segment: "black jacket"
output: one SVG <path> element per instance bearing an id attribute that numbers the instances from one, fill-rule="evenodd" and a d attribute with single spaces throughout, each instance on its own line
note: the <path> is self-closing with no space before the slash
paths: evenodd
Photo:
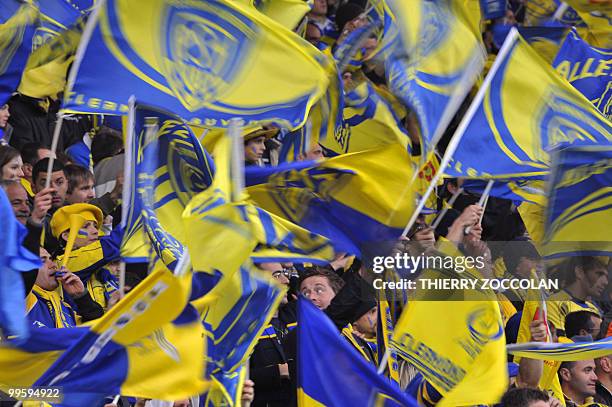
<path id="1" fill-rule="evenodd" d="M 255 384 L 255 396 L 252 407 L 282 407 L 287 406 L 291 398 L 291 381 L 287 378 L 281 378 L 278 366 L 289 362 L 285 354 L 282 342 L 289 332 L 295 328 L 295 318 L 288 320 L 283 320 L 283 315 L 292 315 L 287 312 L 279 312 L 279 317 L 273 319 L 260 338 L 251 355 L 249 369 L 250 378 Z M 295 308 L 295 302 L 280 306 L 281 310 L 285 308 Z"/>
<path id="2" fill-rule="evenodd" d="M 14 129 L 9 144 L 20 150 L 27 143 L 35 142 L 39 143 L 48 148 L 51 146 L 52 138 L 60 103 L 58 101 L 52 102 L 47 110 L 41 107 L 39 99 L 32 98 L 24 95 L 16 94 L 8 102 L 11 115 L 8 121 Z M 85 115 L 71 115 L 64 118 L 57 149 L 58 151 L 62 151 L 69 146 L 81 140 L 84 134 L 92 129 L 92 122 L 89 116 Z"/>

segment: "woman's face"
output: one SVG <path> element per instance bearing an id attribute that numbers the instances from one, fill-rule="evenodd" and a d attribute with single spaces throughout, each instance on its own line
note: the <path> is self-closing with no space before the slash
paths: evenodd
<path id="1" fill-rule="evenodd" d="M 6 104 L 1 107 L 0 108 L 0 128 L 5 128 L 8 122 L 8 120 L 10 116 L 9 109 L 7 104 Z"/>
<path id="2" fill-rule="evenodd" d="M 2 180 L 12 180 L 17 181 L 24 176 L 22 169 L 23 164 L 20 156 L 17 156 L 9 161 L 8 163 L 3 166 L 1 170 L 2 170 L 1 175 Z"/>

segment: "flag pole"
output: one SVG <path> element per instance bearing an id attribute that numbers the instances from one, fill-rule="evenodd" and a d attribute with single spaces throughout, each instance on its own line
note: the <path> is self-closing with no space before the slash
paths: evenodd
<path id="1" fill-rule="evenodd" d="M 227 132 L 228 135 L 231 139 L 232 146 L 231 167 L 232 192 L 231 196 L 232 202 L 236 202 L 240 201 L 244 188 L 244 144 L 242 141 L 241 132 L 243 124 L 242 119 L 234 118 L 230 120 Z"/>
<path id="2" fill-rule="evenodd" d="M 72 90 L 77 74 L 85 52 L 92 35 L 95 26 L 99 16 L 100 9 L 106 0 L 100 0 L 94 7 L 88 20 L 84 27 L 82 37 L 75 54 L 75 57 L 68 76 L 65 88 L 64 96 L 69 95 Z M 57 119 L 55 124 L 51 146 L 51 154 L 49 158 L 49 162 L 47 168 L 45 188 L 50 188 L 52 169 L 55 158 L 65 112 L 61 108 L 57 115 Z"/>
<path id="3" fill-rule="evenodd" d="M 493 78 L 505 58 L 518 38 L 518 32 L 516 28 L 512 28 L 500 50 L 494 63 L 484 80 L 483 83 L 450 141 L 441 162 L 438 170 L 432 179 L 425 193 L 421 198 L 401 236 L 406 237 L 409 231 L 416 221 L 419 214 L 425 205 L 426 201 L 439 181 L 442 177 L 470 122 L 475 114 L 478 107 L 484 98 L 486 92 L 490 86 Z"/>
<path id="4" fill-rule="evenodd" d="M 127 218 L 131 200 L 132 200 L 130 187 L 134 180 L 131 179 L 132 175 L 132 146 L 135 135 L 135 96 L 131 95 L 128 101 L 128 129 L 124 149 L 124 161 L 122 195 L 122 206 L 121 227 L 125 229 L 127 222 Z M 125 262 L 121 259 L 120 263 L 119 274 L 119 300 L 124 298 L 126 265 Z"/>
<path id="5" fill-rule="evenodd" d="M 477 204 L 479 206 L 483 208 L 483 211 L 480 216 L 478 221 L 478 225 L 480 225 L 482 221 L 482 219 L 484 215 L 484 211 L 487 205 L 488 200 L 490 193 L 491 190 L 494 183 L 494 180 L 489 180 Z M 464 230 L 465 235 L 469 234 L 471 230 L 471 226 L 467 226 Z"/>
<path id="6" fill-rule="evenodd" d="M 432 179 L 424 195 L 423 195 L 404 230 L 401 236 L 406 237 L 410 229 L 413 225 L 424 206 L 426 201 L 442 176 L 448 164 L 467 128 L 476 111 L 490 85 L 494 76 L 505 58 L 518 38 L 518 32 L 516 28 L 512 28 L 502 46 L 495 61 L 477 93 L 469 108 L 452 137 L 448 145 L 437 172 Z M 379 374 L 383 372 L 390 355 L 390 350 L 387 349 L 381 360 L 378 370 Z"/>

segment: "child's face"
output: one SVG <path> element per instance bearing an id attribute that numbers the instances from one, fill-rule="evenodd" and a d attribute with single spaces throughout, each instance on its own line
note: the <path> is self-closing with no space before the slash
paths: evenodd
<path id="1" fill-rule="evenodd" d="M 88 179 L 84 180 L 81 180 L 73 190 L 66 197 L 69 204 L 80 203 L 88 203 L 95 198 L 94 182 L 93 179 Z"/>
<path id="2" fill-rule="evenodd" d="M 74 245 L 75 249 L 86 246 L 98 240 L 99 239 L 98 234 L 98 230 L 96 221 L 87 221 L 79 231 L 76 239 Z"/>

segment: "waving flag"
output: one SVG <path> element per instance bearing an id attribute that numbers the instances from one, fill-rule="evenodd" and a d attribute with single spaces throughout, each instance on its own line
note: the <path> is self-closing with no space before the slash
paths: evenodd
<path id="1" fill-rule="evenodd" d="M 496 197 L 513 201 L 517 203 L 517 207 L 522 202 L 528 202 L 542 206 L 546 205 L 547 197 L 546 199 L 544 182 L 539 180 L 500 180 L 496 180 L 493 185 L 490 191 L 490 196 Z M 488 181 L 466 179 L 462 185 L 464 189 L 473 193 L 482 194 L 486 187 Z"/>
<path id="2" fill-rule="evenodd" d="M 256 7 L 259 11 L 286 28 L 290 30 L 294 30 L 307 13 L 311 10 L 313 4 L 314 4 L 312 0 L 261 0 L 256 2 Z"/>
<path id="3" fill-rule="evenodd" d="M 592 47 L 581 38 L 573 28 L 568 34 L 553 63 L 556 70 L 569 82 L 584 95 L 609 119 L 612 115 L 612 78 L 608 66 L 609 61 L 612 56 L 612 49 L 604 49 Z"/>
<path id="4" fill-rule="evenodd" d="M 505 341 L 503 323 L 498 304 L 494 295 L 485 291 L 465 290 L 444 291 L 428 290 L 424 288 L 416 293 L 417 297 L 409 301 L 395 327 L 395 332 L 390 344 L 397 352 L 399 356 L 412 364 L 443 398 L 436 406 L 459 406 L 497 403 L 507 389 L 508 381 L 506 363 Z M 439 271 L 425 270 L 421 277 L 430 281 L 444 278 L 461 279 L 470 277 L 467 270 L 459 276 L 453 271 L 452 276 Z M 441 325 L 430 325 L 432 318 L 444 318 L 445 323 Z"/>
<path id="5" fill-rule="evenodd" d="M 354 254 L 369 251 L 376 245 L 399 238 L 409 218 L 414 202 L 410 184 L 413 174 L 407 151 L 398 144 L 391 144 L 379 149 L 347 154 L 316 162 L 306 162 L 290 164 L 273 168 L 247 168 L 245 173 L 249 194 L 258 206 L 318 234 L 327 237 L 338 251 Z"/>
<path id="6" fill-rule="evenodd" d="M 186 232 L 181 222 L 177 221 L 193 196 L 211 186 L 214 169 L 214 164 L 211 158 L 187 125 L 178 117 L 165 111 L 138 104 L 135 108 L 135 130 L 132 142 L 131 173 L 131 187 L 124 240 L 122 247 L 122 255 L 126 261 L 146 261 L 148 254 L 148 241 L 151 241 L 157 254 L 171 270 L 182 255 L 181 244 L 185 239 Z"/>
<path id="7" fill-rule="evenodd" d="M 545 224 L 544 255 L 551 258 L 570 255 L 577 256 L 612 256 L 612 241 L 609 231 L 612 226 L 612 148 L 609 144 L 602 146 L 592 146 L 565 148 L 556 153 L 556 164 L 549 180 L 550 191 Z"/>
<path id="8" fill-rule="evenodd" d="M 90 10 L 93 6 L 93 0 L 51 0 L 41 2 L 41 24 L 36 30 L 32 43 L 32 51 L 22 75 L 18 90 L 22 94 L 36 98 L 44 98 L 49 97 L 56 99 L 59 93 L 63 92 L 65 87 L 68 69 L 72 63 L 82 36 L 85 24 Z"/>
<path id="9" fill-rule="evenodd" d="M 485 178 L 518 178 L 541 177 L 550 172 L 549 150 L 564 142 L 577 145 L 608 143 L 612 140 L 612 125 L 585 97 L 562 78 L 535 52 L 517 32 L 513 31 L 507 39 L 483 86 L 487 86 L 481 100 L 475 100 L 475 114 L 464 117 L 467 123 L 464 131 L 454 136 L 461 138 L 450 165 L 445 169 L 445 174 L 456 177 Z M 528 94 L 529 98 L 521 97 Z"/>
<path id="10" fill-rule="evenodd" d="M 193 302 L 204 315 L 203 319 L 209 335 L 210 374 L 233 373 L 244 363 L 286 292 L 268 275 L 263 274 L 253 267 L 251 260 L 259 262 L 281 261 L 316 262 L 330 262 L 336 254 L 328 240 L 274 217 L 244 201 L 232 201 L 233 193 L 230 172 L 230 140 L 226 135 L 217 142 L 214 152 L 217 167 L 212 186 L 194 197 L 185 209 L 183 215 L 184 227 L 190 231 L 185 242 L 189 249 L 194 270 L 221 275 L 220 281 L 207 296 Z"/>
<path id="11" fill-rule="evenodd" d="M 380 147 L 387 144 L 397 143 L 409 151 L 410 140 L 406 130 L 389 105 L 377 92 L 372 84 L 367 80 L 345 94 L 344 122 L 350 126 L 350 134 L 345 145 L 345 152 L 355 152 Z"/>
<path id="12" fill-rule="evenodd" d="M 612 354 L 612 336 L 593 342 L 567 343 L 552 343 L 532 342 L 507 345 L 507 351 L 511 354 L 532 359 L 558 361 L 578 361 L 597 358 Z"/>
<path id="13" fill-rule="evenodd" d="M 0 252 L 0 333 L 5 337 L 15 337 L 14 341 L 19 342 L 28 339 L 28 325 L 25 314 L 26 307 L 25 302 L 23 281 L 20 272 L 28 271 L 37 268 L 41 265 L 39 257 L 22 247 L 21 244 L 27 233 L 25 227 L 19 223 L 15 217 L 10 203 L 3 188 L 0 188 L 0 239 L 3 243 Z"/>
<path id="14" fill-rule="evenodd" d="M 17 89 L 22 73 L 32 49 L 32 41 L 38 20 L 39 12 L 32 4 L 24 3 L 18 8 L 14 7 L 20 3 L 15 0 L 9 0 L 9 4 L 5 5 L 3 4 L 2 8 L 13 9 L 16 11 L 0 24 L 0 105 L 4 105 L 12 93 Z"/>
<path id="15" fill-rule="evenodd" d="M 562 43 L 570 29 L 567 27 L 551 27 L 547 26 L 533 27 L 518 26 L 516 27 L 521 35 L 547 62 L 552 63 L 556 56 Z M 506 37 L 514 26 L 510 25 L 495 24 L 492 29 L 494 43 L 497 48 L 501 48 Z"/>
<path id="16" fill-rule="evenodd" d="M 298 383 L 298 403 L 299 407 L 330 406 L 346 407 L 361 406 L 417 406 L 417 402 L 404 393 L 395 383 L 376 373 L 375 369 L 363 359 L 347 341 L 343 339 L 329 318 L 304 297 L 299 297 L 298 302 Z M 333 368 L 330 368 L 330 361 L 333 361 Z"/>
<path id="17" fill-rule="evenodd" d="M 480 14 L 473 11 L 478 8 L 477 0 L 459 1 L 444 0 L 436 1 L 428 1 L 422 0 L 410 2 L 393 0 L 387 2 L 401 33 L 389 58 L 386 59 L 386 69 L 387 81 L 393 93 L 415 112 L 420 125 L 422 157 L 427 160 L 484 65 L 485 55 L 479 30 Z"/>
<path id="18" fill-rule="evenodd" d="M 202 326 L 195 310 L 190 305 L 185 308 L 189 292 L 189 275 L 180 280 L 164 270 L 150 275 L 101 318 L 88 328 L 39 329 L 23 346 L 14 347 L 9 343 L 0 347 L 0 382 L 5 386 L 62 386 L 64 399 L 61 405 L 74 406 L 94 405 L 108 395 L 123 394 L 149 398 L 166 399 L 178 399 L 202 392 L 207 386 L 203 380 L 205 347 Z M 17 362 L 22 368 L 14 369 Z"/>
<path id="19" fill-rule="evenodd" d="M 226 127 L 230 118 L 241 117 L 247 122 L 274 121 L 286 127 L 295 128 L 303 124 L 310 107 L 320 98 L 328 84 L 321 53 L 304 40 L 254 9 L 250 6 L 227 0 L 214 0 L 203 2 L 170 2 L 162 0 L 108 0 L 101 4 L 99 15 L 80 65 L 74 86 L 64 101 L 64 108 L 71 111 L 116 114 L 126 114 L 129 95 L 135 95 L 139 100 L 169 109 L 189 122 L 202 123 L 212 127 Z"/>

